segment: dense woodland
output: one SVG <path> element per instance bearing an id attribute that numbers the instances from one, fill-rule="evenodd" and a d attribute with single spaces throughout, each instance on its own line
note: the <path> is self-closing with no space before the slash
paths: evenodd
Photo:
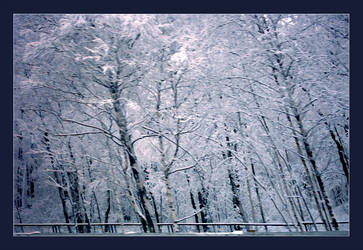
<path id="1" fill-rule="evenodd" d="M 157 223 L 170 222 L 174 231 L 208 232 L 212 230 L 229 231 L 230 227 L 180 226 L 177 222 L 277 222 L 294 224 L 286 227 L 255 227 L 259 231 L 324 231 L 347 230 L 348 226 L 337 223 L 349 219 L 349 16 L 337 14 L 243 14 L 174 14 L 64 15 L 23 14 L 13 16 L 13 157 L 14 181 L 13 201 L 14 223 L 65 222 L 69 223 L 128 222 L 142 223 L 138 230 L 145 232 L 165 231 Z M 89 226 L 67 227 L 68 232 L 90 232 L 95 229 Z M 250 226 L 235 226 L 232 230 L 247 230 Z M 109 231 L 107 226 L 98 230 Z"/>

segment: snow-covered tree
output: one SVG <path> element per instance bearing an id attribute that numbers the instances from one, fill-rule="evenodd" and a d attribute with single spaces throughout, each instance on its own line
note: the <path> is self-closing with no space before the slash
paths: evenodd
<path id="1" fill-rule="evenodd" d="M 340 230 L 339 220 L 348 219 L 349 191 L 349 19 L 347 15 L 257 14 L 236 14 L 220 15 L 190 14 L 54 15 L 14 15 L 14 217 L 17 222 L 59 221 L 85 223 L 74 228 L 78 232 L 90 232 L 92 222 L 141 222 L 143 232 L 153 232 L 166 230 L 157 223 L 172 222 L 174 232 L 190 230 L 177 222 L 282 222 L 294 225 L 283 228 L 289 231 Z M 197 225 L 193 230 L 211 231 L 213 227 Z M 106 225 L 102 231 L 108 232 L 113 229 Z M 312 221 L 312 226 L 305 225 L 305 221 Z M 252 229 L 238 226 L 237 230 Z M 265 226 L 266 231 L 276 229 Z M 230 230 L 221 227 L 217 230 Z"/>

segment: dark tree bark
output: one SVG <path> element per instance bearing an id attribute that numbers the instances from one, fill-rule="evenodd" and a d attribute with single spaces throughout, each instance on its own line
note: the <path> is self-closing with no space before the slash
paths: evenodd
<path id="1" fill-rule="evenodd" d="M 29 198 L 34 198 L 34 186 L 33 169 L 33 165 L 31 164 L 26 164 L 26 193 Z M 31 203 L 27 205 L 29 206 L 27 207 L 31 207 Z"/>
<path id="2" fill-rule="evenodd" d="M 233 172 L 235 171 L 229 167 L 227 171 L 228 171 L 228 176 L 230 183 L 232 194 L 232 199 L 233 207 L 237 209 L 241 217 L 243 222 L 247 223 L 248 221 L 247 214 L 244 209 L 240 200 L 240 192 L 239 188 L 240 186 L 237 174 Z M 227 147 L 228 149 L 226 153 L 225 155 L 224 153 L 224 158 L 232 159 L 232 153 L 230 149 L 233 146 L 228 136 L 226 136 Z M 237 225 L 235 228 L 237 230 L 241 230 L 241 227 Z M 249 226 L 246 226 L 247 230 L 249 229 Z"/>
<path id="3" fill-rule="evenodd" d="M 202 187 L 202 191 L 200 191 L 198 191 L 198 197 L 199 205 L 200 209 L 204 209 L 205 209 L 207 204 L 207 200 L 203 194 L 202 193 L 203 191 L 204 194 L 205 190 L 204 191 Z M 200 213 L 201 217 L 201 222 L 203 223 L 207 223 L 207 217 L 206 213 L 202 210 Z M 203 226 L 203 230 L 204 232 L 208 232 L 208 226 L 204 225 Z"/>
<path id="4" fill-rule="evenodd" d="M 233 198 L 232 197 L 233 207 L 235 207 L 237 210 L 241 217 L 243 222 L 247 223 L 248 221 L 246 213 L 243 207 L 239 197 L 239 187 L 238 180 L 236 180 L 236 178 L 235 174 L 232 173 L 232 170 L 228 169 L 228 175 L 230 182 Z M 240 230 L 241 229 L 240 226 L 236 226 L 236 230 Z M 249 229 L 249 225 L 245 228 Z"/>
<path id="5" fill-rule="evenodd" d="M 97 210 L 98 222 L 102 222 L 100 209 L 98 201 L 96 194 L 96 193 L 93 189 L 92 192 L 92 201 L 94 201 Z M 94 181 L 94 178 L 92 174 L 91 167 L 92 163 L 93 163 L 91 159 L 89 160 L 87 160 L 88 172 L 91 183 L 92 182 Z M 93 204 L 91 204 L 92 210 L 93 208 Z M 91 222 L 92 220 L 92 214 L 91 217 Z"/>
<path id="6" fill-rule="evenodd" d="M 54 177 L 58 184 L 61 185 L 56 189 L 58 189 L 58 193 L 61 201 L 63 213 L 65 220 L 66 223 L 70 223 L 70 219 L 66 204 L 66 202 L 67 196 L 64 190 L 61 186 L 63 186 L 63 185 L 62 181 L 57 172 L 54 172 Z M 72 230 L 70 226 L 67 226 L 68 232 L 71 233 L 72 233 Z"/>
<path id="7" fill-rule="evenodd" d="M 145 224 L 146 222 L 147 229 L 151 232 L 155 232 L 155 224 L 152 217 L 154 213 L 150 200 L 147 196 L 146 188 L 145 187 L 143 178 L 140 173 L 138 164 L 133 144 L 131 142 L 131 136 L 128 131 L 124 104 L 120 103 L 120 93 L 121 91 L 117 82 L 112 81 L 112 77 L 110 76 L 109 90 L 111 97 L 113 100 L 113 108 L 116 114 L 116 122 L 119 128 L 120 140 L 122 143 L 124 159 L 131 168 L 132 174 L 136 183 L 137 191 L 141 206 L 144 212 L 145 219 L 140 217 L 143 228 L 145 230 Z M 119 75 L 122 69 L 118 69 L 118 73 Z M 116 77 L 119 78 L 119 76 Z"/>
<path id="8" fill-rule="evenodd" d="M 186 175 L 187 182 L 189 187 L 189 191 L 191 204 L 194 211 L 197 211 L 197 209 L 193 193 L 192 192 L 190 189 L 190 179 L 189 175 Z M 197 223 L 199 223 L 199 219 L 198 214 L 195 214 L 194 216 L 196 224 Z M 200 232 L 200 227 L 199 225 L 195 226 L 197 227 L 197 231 Z"/>
<path id="9" fill-rule="evenodd" d="M 18 210 L 19 209 L 23 207 L 23 179 L 24 171 L 22 167 L 23 163 L 23 150 L 21 144 L 23 137 L 20 132 L 19 141 L 19 145 L 17 157 L 18 159 L 21 163 L 16 167 L 16 171 L 15 188 L 16 193 L 15 200 L 15 206 Z"/>
<path id="10" fill-rule="evenodd" d="M 349 166 L 346 160 L 347 158 L 345 155 L 344 148 L 339 140 L 339 135 L 335 126 L 335 133 L 334 132 L 331 128 L 329 129 L 330 135 L 333 141 L 334 141 L 338 151 L 339 157 L 343 170 L 345 176 L 347 181 L 347 184 L 351 183 L 350 182 Z M 337 135 L 338 138 L 336 138 L 336 136 Z M 336 133 L 336 135 L 335 134 Z"/>
<path id="11" fill-rule="evenodd" d="M 160 223 L 160 217 L 157 209 L 155 200 L 153 195 L 152 194 L 151 192 L 150 194 L 153 205 L 155 213 L 156 222 L 159 223 Z M 158 231 L 161 232 L 161 226 L 158 225 Z"/>
<path id="12" fill-rule="evenodd" d="M 65 220 L 66 223 L 70 223 L 70 218 L 66 204 L 66 201 L 68 197 L 68 193 L 62 188 L 66 186 L 63 180 L 63 175 L 59 176 L 58 169 L 59 171 L 59 167 L 55 168 L 55 164 L 53 156 L 51 152 L 48 132 L 44 132 L 43 141 L 43 142 L 46 146 L 46 149 L 50 158 L 51 167 L 54 171 L 53 174 L 56 181 L 59 186 L 57 187 L 58 192 L 61 202 L 63 213 Z M 72 230 L 70 226 L 67 226 L 68 232 L 72 233 Z"/>
<path id="13" fill-rule="evenodd" d="M 108 189 L 106 193 L 107 199 L 106 197 L 107 201 L 107 208 L 105 214 L 105 223 L 108 223 L 109 216 L 111 208 L 111 191 L 109 190 Z M 109 232 L 109 225 L 105 225 L 105 230 L 103 231 L 108 232 Z"/>
<path id="14" fill-rule="evenodd" d="M 257 186 L 255 179 L 254 182 L 255 190 L 258 202 L 258 205 L 261 217 L 263 223 L 266 223 L 265 215 L 264 213 L 263 206 L 262 204 L 259 190 L 258 185 Z M 255 171 L 254 165 L 251 161 L 251 168 L 253 176 L 256 176 Z M 264 226 L 266 233 L 268 230 L 267 226 Z"/>
<path id="15" fill-rule="evenodd" d="M 318 185 L 321 191 L 321 194 L 327 208 L 330 218 L 331 216 L 332 224 L 335 230 L 339 230 L 339 227 L 332 209 L 332 207 L 326 192 L 324 184 L 321 177 L 320 173 L 316 164 L 314 156 L 309 143 L 308 143 L 306 138 L 306 134 L 302 125 L 302 122 L 300 118 L 295 109 L 295 118 L 297 121 L 300 131 L 303 136 L 303 137 L 302 141 L 309 160 L 313 169 L 315 178 L 316 178 Z"/>
<path id="16" fill-rule="evenodd" d="M 69 185 L 70 195 L 72 199 L 72 203 L 74 207 L 75 214 L 74 214 L 76 222 L 79 223 L 88 223 L 88 225 L 85 226 L 81 225 L 77 225 L 77 228 L 78 232 L 83 233 L 90 233 L 91 231 L 91 226 L 90 228 L 88 216 L 85 210 L 82 198 L 81 192 L 79 188 L 79 181 L 78 177 L 77 170 L 67 170 L 66 173 L 69 181 Z M 71 145 L 69 140 L 68 144 L 69 156 L 70 157 L 73 164 L 75 164 L 75 161 Z"/>

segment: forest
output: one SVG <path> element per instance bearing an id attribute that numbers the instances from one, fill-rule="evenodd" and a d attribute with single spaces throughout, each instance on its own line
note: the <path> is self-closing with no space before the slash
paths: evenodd
<path id="1" fill-rule="evenodd" d="M 349 135 L 349 15 L 345 14 L 14 14 L 13 22 L 13 223 L 64 223 L 62 231 L 68 233 L 83 233 L 138 232 L 142 233 L 219 232 L 282 232 L 349 231 L 349 198 L 350 176 Z M 34 228 L 14 226 L 14 232 L 23 232 Z M 116 228 L 107 223 L 130 224 Z"/>

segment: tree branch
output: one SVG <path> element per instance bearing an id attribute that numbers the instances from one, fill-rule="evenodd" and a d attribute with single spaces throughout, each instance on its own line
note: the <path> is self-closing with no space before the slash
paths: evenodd
<path id="1" fill-rule="evenodd" d="M 51 134 L 54 136 L 78 136 L 90 134 L 97 134 L 104 133 L 100 131 L 100 132 L 95 131 L 91 131 L 89 132 L 78 133 L 62 134 Z"/>
<path id="2" fill-rule="evenodd" d="M 143 126 L 141 127 L 152 132 L 156 134 L 161 136 L 170 142 L 179 147 L 190 156 L 195 163 L 198 164 L 198 162 L 190 152 L 183 147 L 179 145 L 175 142 L 164 135 L 150 128 Z"/>
<path id="3" fill-rule="evenodd" d="M 196 162 L 196 164 L 186 167 L 178 169 L 173 170 L 168 173 L 168 175 L 170 175 L 176 172 L 186 170 L 194 167 L 198 164 Z"/>
<path id="4" fill-rule="evenodd" d="M 200 209 L 200 210 L 196 212 L 191 215 L 184 217 L 175 221 L 175 223 L 177 223 L 184 220 L 194 216 L 202 211 L 203 211 L 204 208 Z"/>
<path id="5" fill-rule="evenodd" d="M 81 122 L 69 119 L 63 118 L 61 116 L 61 120 L 68 122 L 76 123 L 76 124 L 87 127 L 96 129 L 100 131 L 106 135 L 110 137 L 109 138 L 119 146 L 121 146 L 123 145 L 119 143 L 120 142 L 122 143 L 122 141 L 118 138 L 113 135 L 107 131 L 98 127 L 91 125 L 85 124 Z M 117 139 L 119 142 L 117 142 L 113 139 Z"/>
<path id="6" fill-rule="evenodd" d="M 157 134 L 152 134 L 150 135 L 145 135 L 138 138 L 131 142 L 131 146 L 132 145 L 138 141 L 149 137 L 155 137 L 159 135 Z"/>

